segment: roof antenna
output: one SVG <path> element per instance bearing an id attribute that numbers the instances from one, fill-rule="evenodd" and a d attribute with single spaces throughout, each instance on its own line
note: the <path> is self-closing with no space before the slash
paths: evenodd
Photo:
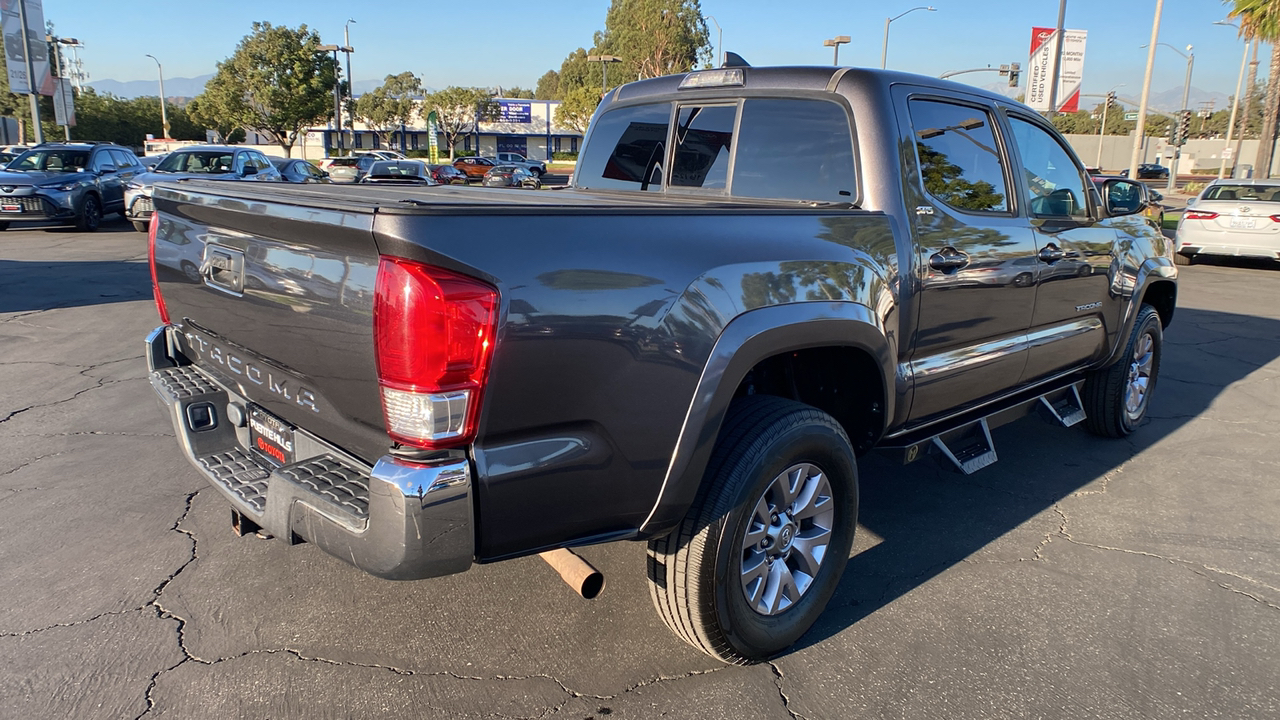
<path id="1" fill-rule="evenodd" d="M 725 58 L 722 67 L 726 68 L 739 67 L 751 67 L 749 63 L 736 53 L 729 51 L 725 51 Z"/>

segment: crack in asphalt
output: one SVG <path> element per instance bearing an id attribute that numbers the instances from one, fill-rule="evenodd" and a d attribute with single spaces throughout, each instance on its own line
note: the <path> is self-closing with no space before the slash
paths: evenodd
<path id="1" fill-rule="evenodd" d="M 4 472 L 0 474 L 0 478 L 17 472 L 40 461 L 45 459 L 59 456 L 65 453 L 59 451 L 38 456 Z M 41 489 L 39 488 L 25 488 L 28 489 Z"/>
<path id="2" fill-rule="evenodd" d="M 108 380 L 104 378 L 91 378 L 96 380 L 95 385 L 78 391 L 69 397 L 51 402 L 31 405 L 9 413 L 4 417 L 0 419 L 0 424 L 7 422 L 17 416 L 34 409 L 50 407 L 70 402 L 85 393 L 113 384 L 138 380 L 140 378 L 125 378 L 113 380 Z M 85 373 L 103 366 L 137 358 L 123 358 L 87 366 L 76 374 L 89 378 Z"/>
<path id="3" fill-rule="evenodd" d="M 806 716 L 799 713 L 790 707 L 791 700 L 784 690 L 784 675 L 781 669 L 776 663 L 770 661 L 766 663 L 773 672 L 774 680 L 775 685 L 784 708 L 792 718 L 799 720 L 807 720 Z"/>

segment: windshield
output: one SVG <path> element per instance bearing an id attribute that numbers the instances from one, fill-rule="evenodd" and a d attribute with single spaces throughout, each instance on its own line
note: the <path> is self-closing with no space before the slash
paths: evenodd
<path id="1" fill-rule="evenodd" d="M 208 173 L 212 174 L 231 173 L 233 164 L 233 152 L 227 151 L 200 151 L 198 152 L 180 152 L 171 154 L 156 166 L 155 171 L 160 172 L 187 173 Z"/>
<path id="2" fill-rule="evenodd" d="M 1261 201 L 1269 201 L 1276 202 L 1280 201 L 1280 185 L 1250 185 L 1224 184 L 1209 187 L 1204 193 L 1203 200 L 1222 200 L 1227 201 L 1244 200 L 1256 202 Z"/>
<path id="3" fill-rule="evenodd" d="M 10 170 L 25 171 L 79 172 L 84 170 L 89 160 L 89 152 L 80 150 L 61 149 L 63 150 L 33 150 L 24 153 L 6 167 Z"/>
<path id="4" fill-rule="evenodd" d="M 369 174 L 379 176 L 412 176 L 416 177 L 422 175 L 421 166 L 415 163 L 378 162 L 374 164 Z"/>

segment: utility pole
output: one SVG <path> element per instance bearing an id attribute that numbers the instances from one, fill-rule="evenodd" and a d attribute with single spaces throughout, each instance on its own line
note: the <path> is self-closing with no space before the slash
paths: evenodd
<path id="1" fill-rule="evenodd" d="M 1251 44 L 1249 70 L 1245 95 L 1245 100 L 1239 133 L 1237 136 L 1235 149 L 1233 155 L 1233 177 L 1237 176 L 1235 169 L 1239 164 L 1243 140 L 1248 125 L 1257 73 L 1259 40 L 1255 38 Z"/>
<path id="2" fill-rule="evenodd" d="M 1141 158 L 1152 75 L 1153 71 L 1156 47 L 1158 42 L 1160 22 L 1164 0 L 1156 0 L 1156 5 L 1148 51 L 1148 55 L 1135 130 L 1135 135 L 1129 170 L 1129 179 L 1137 179 L 1137 173 Z"/>
<path id="3" fill-rule="evenodd" d="M 38 98 L 38 90 L 31 60 L 31 53 L 27 27 L 25 0 L 18 0 L 19 13 L 25 66 L 27 77 L 30 105 L 34 128 L 34 133 L 37 145 L 44 142 L 44 137 L 40 114 Z"/>
<path id="4" fill-rule="evenodd" d="M 352 49 L 349 39 L 349 25 L 357 22 L 353 19 L 349 19 L 344 26 L 344 45 L 346 48 L 346 74 L 348 85 L 348 101 L 353 102 L 354 94 L 353 78 L 351 72 L 351 65 L 350 61 Z M 354 117 L 349 108 L 347 115 L 348 122 L 354 138 Z M 340 150 L 343 143 L 343 134 L 340 121 L 338 124 L 338 144 Z"/>
<path id="5" fill-rule="evenodd" d="M 146 56 L 152 58 L 157 64 L 159 75 L 159 86 L 163 132 L 163 139 L 168 139 L 170 133 L 169 130 L 170 127 L 167 119 L 166 100 L 163 82 L 163 71 L 161 63 L 154 55 L 146 54 Z"/>
<path id="6" fill-rule="evenodd" d="M 1049 106 L 1047 117 L 1051 120 L 1057 113 L 1058 88 L 1061 72 L 1062 51 L 1065 19 L 1066 0 L 1060 0 L 1060 3 L 1053 49 L 1053 61 L 1048 98 Z"/>

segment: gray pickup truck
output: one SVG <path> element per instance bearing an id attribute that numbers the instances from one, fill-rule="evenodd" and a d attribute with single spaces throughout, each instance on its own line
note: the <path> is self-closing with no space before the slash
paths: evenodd
<path id="1" fill-rule="evenodd" d="M 1171 246 L 1144 218 L 1130 180 L 1110 179 L 1096 188 L 1063 138 L 1027 107 L 972 87 L 911 75 L 858 69 L 730 67 L 635 82 L 612 90 L 595 112 L 570 189 L 534 193 L 449 186 L 425 188 L 177 182 L 157 184 L 150 240 L 156 303 L 163 323 L 146 339 L 152 383 L 172 417 L 182 451 L 229 503 L 236 529 L 317 547 L 376 576 L 407 581 L 458 572 L 480 563 L 617 540 L 646 541 L 653 601 L 671 630 L 694 646 L 729 663 L 763 659 L 796 642 L 829 603 L 849 557 L 859 504 L 856 458 L 873 449 L 942 462 L 969 474 L 997 460 L 990 427 L 1032 413 L 1109 437 L 1125 437 L 1142 423 L 1158 376 L 1164 328 L 1175 313 L 1176 275 Z"/>

